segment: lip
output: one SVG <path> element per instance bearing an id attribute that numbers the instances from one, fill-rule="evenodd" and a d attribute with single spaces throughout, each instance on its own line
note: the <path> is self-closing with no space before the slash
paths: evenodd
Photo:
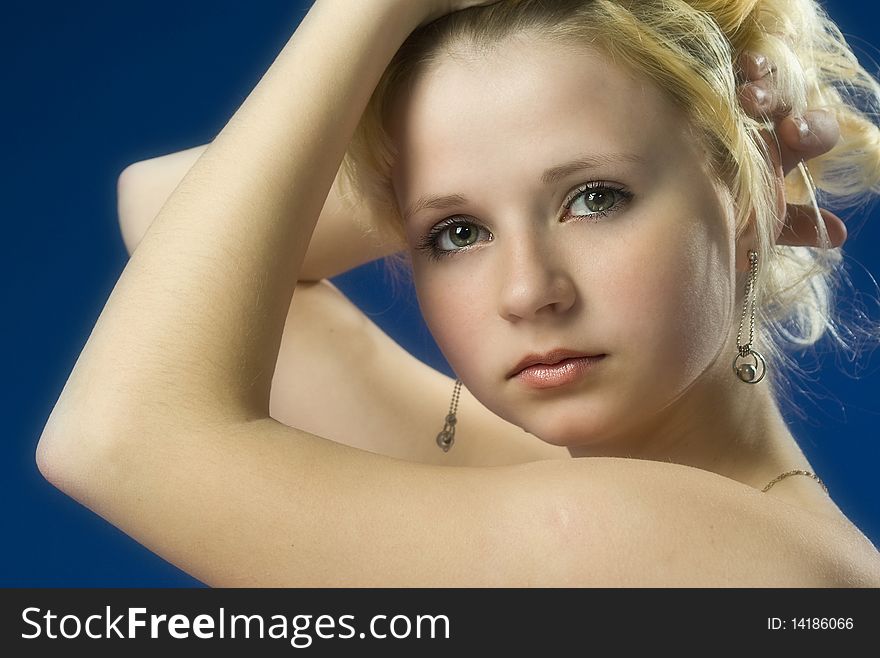
<path id="1" fill-rule="evenodd" d="M 540 389 L 557 387 L 574 382 L 589 372 L 606 355 L 569 358 L 552 365 L 544 364 L 534 364 L 525 368 L 512 378 L 518 380 L 531 387 Z"/>
<path id="2" fill-rule="evenodd" d="M 520 372 L 529 367 L 535 365 L 539 365 L 550 366 L 558 364 L 563 360 L 577 358 L 588 358 L 597 359 L 603 357 L 605 354 L 591 354 L 566 348 L 556 348 L 544 354 L 527 354 L 507 375 L 507 379 L 517 376 Z"/>

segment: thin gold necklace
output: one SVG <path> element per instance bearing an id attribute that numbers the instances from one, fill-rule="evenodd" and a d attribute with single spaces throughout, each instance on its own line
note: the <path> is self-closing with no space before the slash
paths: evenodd
<path id="1" fill-rule="evenodd" d="M 828 489 L 819 477 L 814 473 L 810 471 L 800 469 L 796 469 L 781 474 L 776 477 L 767 484 L 762 490 L 762 492 L 766 492 L 777 482 L 792 475 L 805 475 L 814 479 L 819 482 L 826 494 L 828 494 Z"/>

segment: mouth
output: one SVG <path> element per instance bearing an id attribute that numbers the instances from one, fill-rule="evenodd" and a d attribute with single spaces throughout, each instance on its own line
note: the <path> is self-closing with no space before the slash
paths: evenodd
<path id="1" fill-rule="evenodd" d="M 524 371 L 531 368 L 540 366 L 545 369 L 558 366 L 565 361 L 581 359 L 592 360 L 598 360 L 605 356 L 604 354 L 590 353 L 563 348 L 557 348 L 543 354 L 531 354 L 527 355 L 517 363 L 512 370 L 508 372 L 506 379 L 510 379 L 519 375 Z"/>
<path id="2" fill-rule="evenodd" d="M 512 379 L 534 389 L 557 388 L 581 380 L 589 373 L 607 356 L 602 354 L 563 359 L 554 364 L 537 363 L 527 366 L 515 374 Z"/>

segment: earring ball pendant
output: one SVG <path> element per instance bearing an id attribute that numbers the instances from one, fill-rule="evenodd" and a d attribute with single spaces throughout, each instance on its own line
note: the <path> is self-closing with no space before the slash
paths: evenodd
<path id="1" fill-rule="evenodd" d="M 746 383 L 752 384 L 756 384 L 764 378 L 766 371 L 766 364 L 763 356 L 758 352 L 754 350 L 750 350 L 746 356 L 737 354 L 733 362 L 733 370 L 740 380 Z M 752 358 L 753 362 L 748 361 L 750 355 Z"/>

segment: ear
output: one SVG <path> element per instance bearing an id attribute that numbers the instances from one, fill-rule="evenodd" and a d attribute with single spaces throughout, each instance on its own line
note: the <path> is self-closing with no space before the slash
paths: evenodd
<path id="1" fill-rule="evenodd" d="M 748 255 L 749 250 L 757 250 L 756 219 L 756 214 L 753 209 L 749 216 L 746 228 L 740 236 L 735 240 L 735 268 L 737 273 L 748 273 L 750 266 Z"/>
<path id="2" fill-rule="evenodd" d="M 785 175 L 781 165 L 779 153 L 775 145 L 768 143 L 769 164 L 775 195 L 775 202 L 773 212 L 773 221 L 772 244 L 777 244 L 786 226 L 787 210 L 787 205 L 785 193 Z M 749 216 L 746 229 L 737 241 L 735 258 L 736 272 L 748 272 L 750 268 L 748 257 L 749 250 L 758 250 L 756 211 L 753 206 Z"/>

